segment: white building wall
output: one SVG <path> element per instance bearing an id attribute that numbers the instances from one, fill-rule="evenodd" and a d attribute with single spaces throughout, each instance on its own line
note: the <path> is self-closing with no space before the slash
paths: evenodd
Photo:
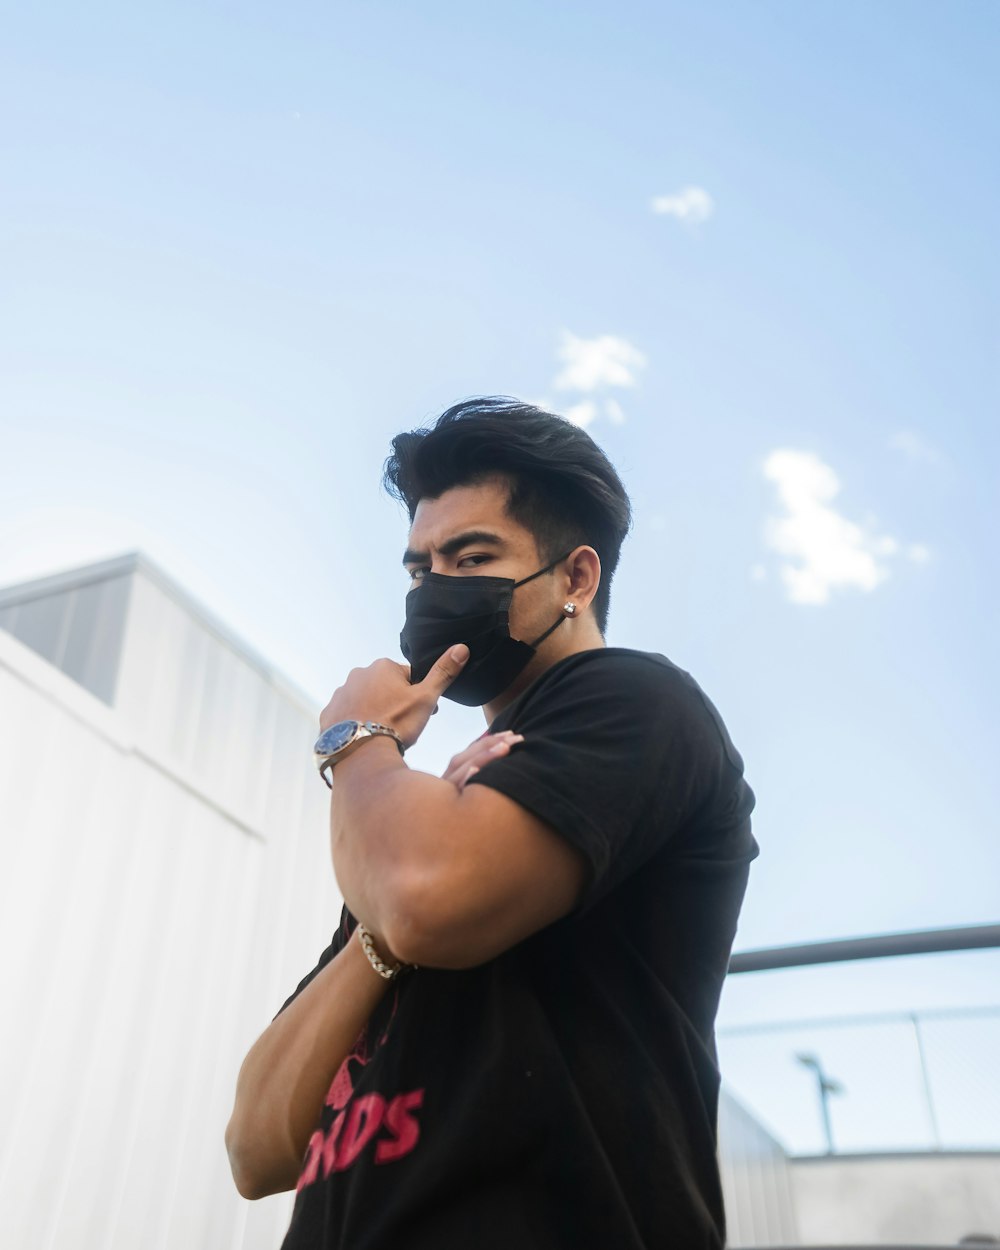
<path id="1" fill-rule="evenodd" d="M 139 560 L 132 565 L 114 708 L 0 629 L 0 1003 L 0 1245 L 9 1250 L 225 1247 L 274 1250 L 288 1222 L 290 1195 L 248 1204 L 235 1193 L 222 1139 L 241 1057 L 331 937 L 341 910 L 325 844 L 328 795 L 308 757 L 320 712 L 197 612 L 157 571 Z M 39 600 L 29 610 L 45 639 L 59 636 Z M 50 590 L 52 612 L 66 611 L 72 597 L 65 588 Z M 121 581 L 121 562 L 111 562 L 103 575 Z"/>
<path id="2" fill-rule="evenodd" d="M 719 1155 L 727 1222 L 728 1245 L 735 1248 L 767 1247 L 794 1245 L 798 1240 L 798 1225 L 788 1159 L 782 1145 L 723 1087 L 719 1110 Z"/>

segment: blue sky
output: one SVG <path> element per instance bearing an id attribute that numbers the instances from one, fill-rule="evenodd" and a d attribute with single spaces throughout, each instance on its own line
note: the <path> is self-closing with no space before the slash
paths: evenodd
<path id="1" fill-rule="evenodd" d="M 726 717 L 758 795 L 756 863 L 737 942 L 741 948 L 901 929 L 996 921 L 1000 879 L 996 810 L 998 270 L 995 236 L 1000 128 L 994 57 L 1000 18 L 993 3 L 511 4 L 489 10 L 431 0 L 423 4 L 87 6 L 43 4 L 10 15 L 0 63 L 3 249 L 0 318 L 0 584 L 141 547 L 317 699 L 317 710 L 350 667 L 396 650 L 402 614 L 404 517 L 378 490 L 389 439 L 470 393 L 510 392 L 576 415 L 609 453 L 632 493 L 637 518 L 615 584 L 609 642 L 664 652 L 696 676 Z M 732 980 L 722 1022 L 817 1013 L 996 1000 L 1000 958 L 979 954 L 818 974 Z M 435 771 L 482 727 L 479 713 L 447 707 L 414 757 Z"/>

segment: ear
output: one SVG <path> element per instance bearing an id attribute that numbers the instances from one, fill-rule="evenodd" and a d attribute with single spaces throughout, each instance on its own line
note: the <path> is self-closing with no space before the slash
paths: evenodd
<path id="1" fill-rule="evenodd" d="M 595 550 L 588 546 L 580 546 L 568 557 L 568 595 L 578 606 L 578 616 L 591 603 L 599 588 L 601 576 L 601 565 L 600 558 Z"/>

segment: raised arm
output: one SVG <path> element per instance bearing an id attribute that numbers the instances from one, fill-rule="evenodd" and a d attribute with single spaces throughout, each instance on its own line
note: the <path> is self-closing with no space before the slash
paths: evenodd
<path id="1" fill-rule="evenodd" d="M 395 957 L 403 962 L 442 969 L 470 968 L 488 961 L 568 913 L 582 894 L 587 869 L 580 853 L 543 821 L 507 796 L 481 785 L 468 785 L 459 793 L 440 778 L 407 769 L 389 739 L 376 739 L 339 766 L 331 810 L 331 844 L 337 878 L 349 909 L 369 927 L 383 934 Z"/>
<path id="2" fill-rule="evenodd" d="M 550 825 L 507 796 L 478 784 L 459 790 L 441 778 L 409 769 L 389 737 L 371 738 L 335 766 L 331 808 L 331 850 L 337 879 L 348 908 L 371 930 L 383 934 L 398 960 L 438 968 L 469 968 L 489 960 L 569 912 L 582 895 L 587 867 L 582 855 Z M 394 727 L 407 747 L 418 739 L 436 703 L 469 656 L 464 643 L 443 654 L 421 683 L 410 685 L 405 667 L 385 659 L 352 671 L 321 714 L 322 728 L 349 719 L 369 719 Z"/>

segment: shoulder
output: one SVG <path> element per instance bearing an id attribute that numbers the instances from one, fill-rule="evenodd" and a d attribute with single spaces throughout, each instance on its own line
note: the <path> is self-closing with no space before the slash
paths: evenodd
<path id="1" fill-rule="evenodd" d="M 698 698 L 699 688 L 690 675 L 662 654 L 623 647 L 603 647 L 576 653 L 557 662 L 539 676 L 521 697 L 525 704 L 571 690 L 578 693 L 587 689 L 603 699 L 609 697 L 625 700 L 640 696 L 647 698 L 679 699 Z"/>
<path id="2" fill-rule="evenodd" d="M 714 755 L 720 752 L 741 772 L 744 764 L 715 705 L 692 675 L 661 653 L 622 647 L 601 647 L 577 653 L 553 664 L 493 723 L 491 730 L 515 727 L 540 719 L 546 723 L 569 720 L 581 728 L 611 723 L 623 731 L 627 725 L 655 734 L 664 751 L 673 748 L 680 737 Z"/>

